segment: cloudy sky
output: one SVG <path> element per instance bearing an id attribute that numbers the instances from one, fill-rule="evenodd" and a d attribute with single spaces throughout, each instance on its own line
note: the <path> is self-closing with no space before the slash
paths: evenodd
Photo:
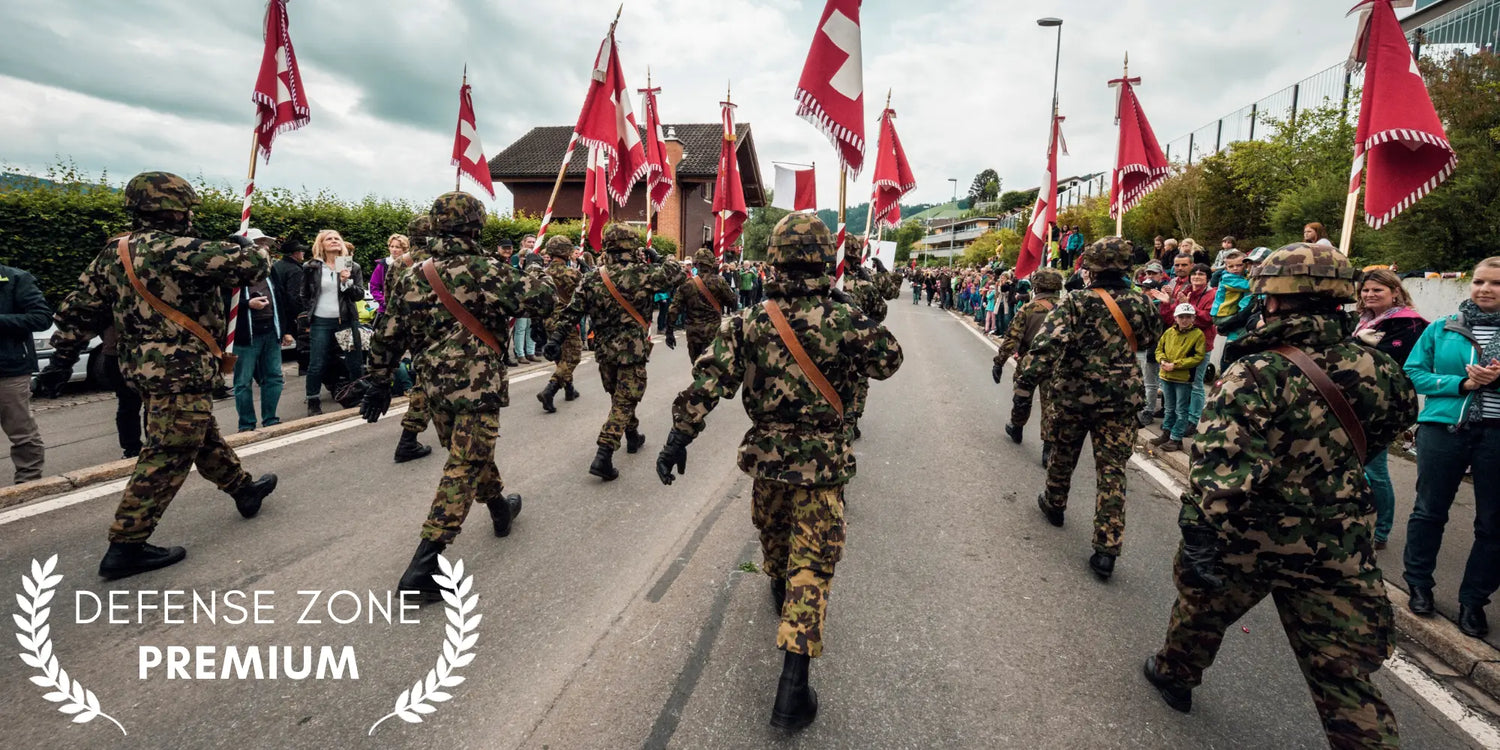
<path id="1" fill-rule="evenodd" d="M 1045 15 L 1064 18 L 1060 96 L 1070 154 L 1059 170 L 1065 174 L 1106 170 L 1114 159 L 1113 95 L 1106 85 L 1129 50 L 1132 74 L 1145 77 L 1139 96 L 1163 143 L 1343 59 L 1351 43 L 1355 21 L 1343 18 L 1351 0 L 874 0 L 862 8 L 866 114 L 873 124 L 888 88 L 919 187 L 908 201 L 945 202 L 957 177 L 961 195 L 979 170 L 994 167 L 1010 188 L 1034 187 L 1043 167 L 1055 36 L 1034 22 Z M 291 33 L 313 115 L 308 127 L 278 137 L 272 161 L 261 167 L 258 185 L 332 191 L 350 200 L 368 194 L 425 202 L 452 186 L 451 150 L 460 75 L 467 63 L 482 139 L 491 157 L 533 126 L 575 122 L 595 53 L 619 0 L 406 0 L 291 0 Z M 38 172 L 61 157 L 120 181 L 143 169 L 164 169 L 230 186 L 242 186 L 254 111 L 249 97 L 262 51 L 262 0 L 6 0 L 0 8 L 7 39 L 0 56 L 0 165 Z M 617 35 L 628 84 L 642 88 L 649 64 L 666 122 L 716 122 L 725 84 L 732 80 L 739 121 L 752 123 L 764 177 L 771 180 L 771 160 L 837 164 L 829 141 L 795 114 L 793 94 L 823 0 L 627 0 Z M 820 167 L 819 196 L 826 205 L 837 196 L 837 172 Z M 869 168 L 850 189 L 851 204 L 869 196 Z M 509 210 L 511 196 L 499 186 L 495 209 Z"/>

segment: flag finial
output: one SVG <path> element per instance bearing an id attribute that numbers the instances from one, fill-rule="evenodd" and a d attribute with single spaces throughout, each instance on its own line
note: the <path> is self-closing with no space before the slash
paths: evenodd
<path id="1" fill-rule="evenodd" d="M 1124 73 L 1123 77 L 1129 79 L 1129 56 L 1127 50 L 1124 57 Z"/>

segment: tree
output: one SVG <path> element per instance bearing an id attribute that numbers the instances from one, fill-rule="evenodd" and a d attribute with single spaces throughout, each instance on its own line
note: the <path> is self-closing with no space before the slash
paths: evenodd
<path id="1" fill-rule="evenodd" d="M 1027 191 L 1011 191 L 1003 193 L 999 198 L 1001 214 L 1007 214 L 1017 209 L 1034 205 L 1040 191 L 1035 189 Z"/>
<path id="2" fill-rule="evenodd" d="M 895 258 L 896 262 L 904 263 L 909 261 L 913 245 L 925 235 L 925 228 L 916 220 L 908 219 L 891 231 L 888 236 L 897 243 Z"/>
<path id="3" fill-rule="evenodd" d="M 997 172 L 993 169 L 985 169 L 975 176 L 967 194 L 969 207 L 972 207 L 980 203 L 996 201 L 1000 184 L 1000 179 Z"/>
<path id="4" fill-rule="evenodd" d="M 771 232 L 779 221 L 791 212 L 787 210 L 766 205 L 765 207 L 749 209 L 748 215 L 741 236 L 745 260 L 765 260 Z M 768 205 L 772 197 L 772 191 L 767 190 L 766 196 Z"/>

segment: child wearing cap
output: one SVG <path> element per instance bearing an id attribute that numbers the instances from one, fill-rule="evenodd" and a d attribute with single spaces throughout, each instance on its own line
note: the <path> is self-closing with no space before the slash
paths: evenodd
<path id="1" fill-rule="evenodd" d="M 1156 358 L 1159 363 L 1161 387 L 1164 395 L 1165 414 L 1162 427 L 1162 435 L 1151 443 L 1156 447 L 1166 452 L 1182 450 L 1182 440 L 1189 428 L 1191 392 L 1194 370 L 1203 364 L 1207 355 L 1204 333 L 1195 326 L 1196 310 L 1191 303 L 1181 303 L 1174 310 L 1175 325 L 1159 339 L 1156 350 Z"/>

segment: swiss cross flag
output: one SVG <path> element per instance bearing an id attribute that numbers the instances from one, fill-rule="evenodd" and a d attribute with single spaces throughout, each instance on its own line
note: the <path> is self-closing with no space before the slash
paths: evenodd
<path id="1" fill-rule="evenodd" d="M 722 260 L 725 250 L 737 242 L 742 232 L 747 215 L 746 203 L 738 167 L 736 134 L 733 113 L 735 105 L 728 102 L 721 102 L 723 132 L 718 175 L 712 207 L 715 217 L 715 252 L 717 257 Z"/>
<path id="2" fill-rule="evenodd" d="M 1142 198 L 1164 182 L 1170 171 L 1170 167 L 1147 118 L 1134 92 L 1133 85 L 1140 82 L 1140 78 L 1122 78 L 1111 81 L 1109 85 L 1119 87 L 1117 122 L 1119 126 L 1119 136 L 1116 167 L 1112 175 L 1110 217 L 1115 218 L 1137 205 Z"/>
<path id="3" fill-rule="evenodd" d="M 607 155 L 604 148 L 592 145 L 589 149 L 589 158 L 586 175 L 582 209 L 587 225 L 587 241 L 597 251 L 602 250 L 602 238 L 605 226 L 609 218 L 609 197 L 607 193 Z"/>
<path id="4" fill-rule="evenodd" d="M 839 152 L 841 163 L 856 176 L 862 167 L 865 147 L 860 12 L 861 0 L 827 0 L 810 48 L 795 94 L 798 103 L 797 114 L 815 125 L 827 135 Z"/>
<path id="5" fill-rule="evenodd" d="M 1015 271 L 1016 278 L 1024 279 L 1040 266 L 1047 252 L 1050 229 L 1057 221 L 1057 159 L 1059 148 L 1066 154 L 1066 147 L 1062 140 L 1061 123 L 1065 118 L 1055 115 L 1048 153 L 1048 166 L 1041 183 L 1041 187 L 1033 215 L 1024 238 Z"/>
<path id="6" fill-rule="evenodd" d="M 1351 63 L 1366 65 L 1350 186 L 1351 195 L 1360 189 L 1363 169 L 1366 220 L 1370 227 L 1379 229 L 1447 179 L 1456 167 L 1457 159 L 1394 12 L 1392 0 L 1364 0 L 1351 12 L 1363 10 Z M 1398 0 L 1402 6 L 1411 5 L 1410 0 Z"/>
<path id="7" fill-rule="evenodd" d="M 612 28 L 599 49 L 588 93 L 575 128 L 575 135 L 583 145 L 602 148 L 607 161 L 609 193 L 618 205 L 626 204 L 633 185 L 647 176 L 649 169 L 645 150 L 630 103 Z"/>
<path id="8" fill-rule="evenodd" d="M 488 165 L 476 126 L 476 121 L 471 98 L 471 86 L 465 82 L 461 87 L 459 113 L 452 155 L 452 164 L 456 166 L 461 174 L 470 178 L 489 195 L 492 200 L 496 197 Z"/>
<path id="9" fill-rule="evenodd" d="M 874 178 L 873 221 L 887 227 L 896 227 L 900 222 L 899 199 L 917 186 L 894 126 L 895 112 L 888 108 L 883 113 L 878 144 Z"/>
<path id="10" fill-rule="evenodd" d="M 656 98 L 659 88 L 650 88 L 641 90 L 643 97 L 643 109 L 645 117 L 647 176 L 648 197 L 653 207 L 658 211 L 662 209 L 675 184 L 675 171 L 667 154 L 665 139 L 657 107 Z"/>
<path id="11" fill-rule="evenodd" d="M 285 0 L 269 0 L 265 18 L 264 51 L 252 98 L 257 107 L 257 134 L 259 150 L 265 160 L 269 159 L 274 137 L 280 133 L 302 127 L 310 121 L 310 112 L 301 82 L 289 33 Z"/>

